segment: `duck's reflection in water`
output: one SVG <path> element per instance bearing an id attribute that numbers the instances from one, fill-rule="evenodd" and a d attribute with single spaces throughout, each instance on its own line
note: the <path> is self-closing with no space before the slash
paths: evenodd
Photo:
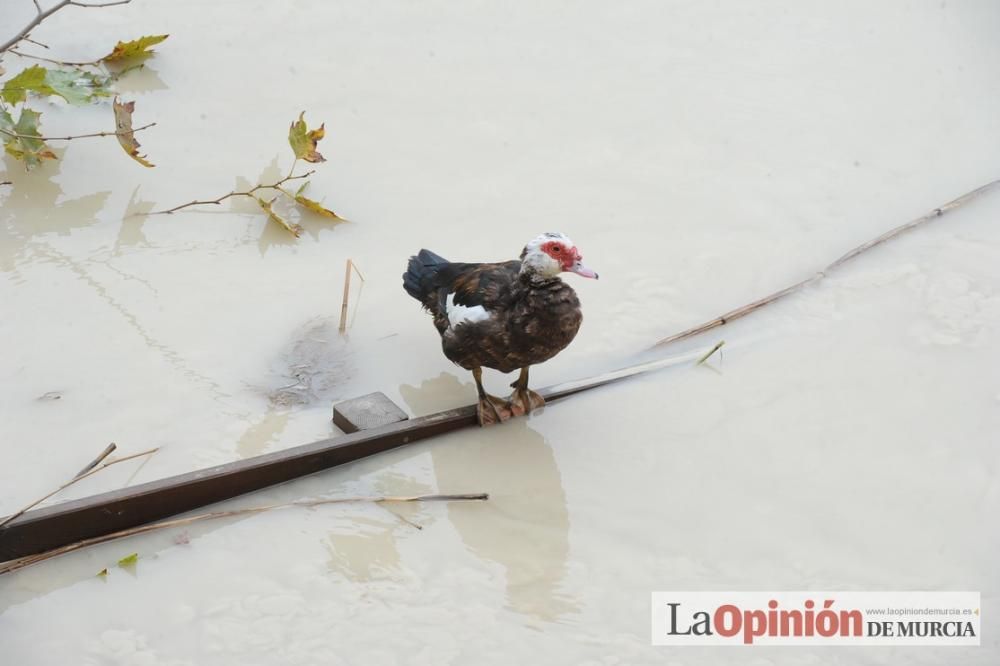
<path id="1" fill-rule="evenodd" d="M 352 580 L 366 581 L 395 576 L 400 570 L 400 557 L 396 539 L 397 531 L 415 529 L 406 523 L 420 524 L 428 522 L 421 512 L 419 503 L 378 504 L 379 515 L 360 516 L 354 515 L 343 518 L 343 528 L 329 533 L 327 543 L 330 553 L 329 568 Z M 432 494 L 435 490 L 411 477 L 389 470 L 380 473 L 375 483 L 375 494 L 405 496 Z"/>
<path id="2" fill-rule="evenodd" d="M 578 602 L 562 588 L 567 568 L 569 520 L 564 490 L 552 449 L 542 436 L 530 428 L 526 418 L 516 418 L 501 425 L 470 432 L 468 436 L 446 438 L 429 448 L 438 487 L 441 491 L 489 491 L 491 500 L 485 504 L 449 503 L 448 516 L 464 543 L 477 557 L 500 564 L 505 570 L 508 605 L 512 610 L 544 620 L 555 620 L 578 609 Z M 471 382 L 463 384 L 453 375 L 443 373 L 436 378 L 423 382 L 419 387 L 402 385 L 399 390 L 408 407 L 417 415 L 472 401 L 476 391 Z"/>

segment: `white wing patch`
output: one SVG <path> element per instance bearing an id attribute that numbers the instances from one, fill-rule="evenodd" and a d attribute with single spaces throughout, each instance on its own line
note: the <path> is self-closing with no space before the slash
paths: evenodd
<path id="1" fill-rule="evenodd" d="M 446 299 L 446 311 L 450 325 L 453 328 L 463 323 L 473 323 L 487 320 L 492 316 L 482 305 L 472 306 L 466 306 L 455 303 L 455 297 L 454 293 L 449 293 Z"/>

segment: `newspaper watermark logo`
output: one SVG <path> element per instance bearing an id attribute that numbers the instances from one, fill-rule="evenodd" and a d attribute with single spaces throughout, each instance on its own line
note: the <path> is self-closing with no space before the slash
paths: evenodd
<path id="1" fill-rule="evenodd" d="M 823 645 L 858 646 L 866 645 L 979 646 L 981 624 L 979 592 L 954 591 L 840 592 L 810 591 L 757 592 L 674 592 L 654 591 L 652 595 L 652 644 L 657 645 L 723 645 L 764 646 Z"/>

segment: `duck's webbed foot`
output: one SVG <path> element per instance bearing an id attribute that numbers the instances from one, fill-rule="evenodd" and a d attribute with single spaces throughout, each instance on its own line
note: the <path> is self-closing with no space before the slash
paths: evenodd
<path id="1" fill-rule="evenodd" d="M 510 385 L 514 390 L 507 402 L 507 406 L 513 415 L 518 416 L 529 414 L 536 409 L 544 406 L 545 402 L 544 398 L 538 393 L 533 391 L 528 388 L 528 368 L 526 367 L 521 370 L 519 378 Z"/>
<path id="2" fill-rule="evenodd" d="M 480 426 L 484 427 L 505 421 L 513 415 L 506 401 L 500 398 L 487 394 L 480 397 L 477 409 L 477 415 Z"/>
<path id="3" fill-rule="evenodd" d="M 541 407 L 545 404 L 544 398 L 536 392 L 526 388 L 522 389 L 515 389 L 508 401 L 507 405 L 509 409 L 514 416 L 519 416 L 531 413 L 534 410 Z"/>
<path id="4" fill-rule="evenodd" d="M 483 427 L 499 423 L 511 418 L 512 414 L 507 402 L 497 397 L 487 394 L 482 385 L 482 369 L 477 367 L 472 370 L 476 383 L 479 400 L 477 407 L 477 416 L 480 426 Z"/>

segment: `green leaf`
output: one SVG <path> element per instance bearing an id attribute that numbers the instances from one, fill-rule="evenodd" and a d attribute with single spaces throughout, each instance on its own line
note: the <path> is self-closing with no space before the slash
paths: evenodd
<path id="1" fill-rule="evenodd" d="M 294 200 L 301 206 L 314 213 L 326 218 L 344 221 L 344 219 L 331 210 L 324 207 L 321 203 L 306 197 L 301 194 L 309 183 L 307 181 L 297 190 L 294 196 Z"/>
<path id="2" fill-rule="evenodd" d="M 4 83 L 0 96 L 6 103 L 15 104 L 25 101 L 28 91 L 33 91 L 42 94 L 51 94 L 45 82 L 47 70 L 43 67 L 35 65 L 23 70 L 18 74 Z"/>
<path id="3" fill-rule="evenodd" d="M 29 92 L 42 96 L 57 95 L 64 98 L 68 103 L 78 105 L 88 103 L 96 97 L 111 95 L 108 86 L 110 79 L 80 70 L 52 70 L 36 65 L 24 70 L 5 83 L 0 96 L 3 100 L 12 104 L 23 102 Z"/>
<path id="4" fill-rule="evenodd" d="M 316 150 L 318 142 L 325 136 L 325 124 L 314 130 L 309 130 L 304 119 L 304 110 L 300 115 L 299 119 L 291 124 L 288 137 L 289 143 L 297 159 L 302 159 L 311 163 L 324 162 L 325 158 Z"/>
<path id="5" fill-rule="evenodd" d="M 120 62 L 125 60 L 146 59 L 155 54 L 149 48 L 164 41 L 169 35 L 155 35 L 143 36 L 137 39 L 125 42 L 119 41 L 111 52 L 100 59 L 101 62 L 108 63 Z"/>
<path id="6" fill-rule="evenodd" d="M 120 559 L 117 563 L 118 566 L 123 568 L 127 567 L 136 566 L 138 559 L 138 553 L 133 553 L 129 555 Z"/>
<path id="7" fill-rule="evenodd" d="M 146 160 L 146 156 L 139 154 L 140 145 L 136 139 L 133 131 L 132 114 L 134 110 L 134 100 L 122 104 L 116 96 L 113 102 L 113 109 L 116 127 L 116 135 L 120 144 L 127 154 L 140 164 L 150 168 L 155 166 Z"/>
<path id="8" fill-rule="evenodd" d="M 0 133 L 7 153 L 25 163 L 26 170 L 30 170 L 40 164 L 44 159 L 56 159 L 56 156 L 44 142 L 39 131 L 38 124 L 41 113 L 23 107 L 18 122 L 14 123 L 9 113 L 5 110 L 0 109 Z"/>
<path id="9" fill-rule="evenodd" d="M 279 216 L 273 209 L 272 205 L 275 200 L 267 201 L 258 197 L 253 197 L 267 214 L 270 220 L 275 222 L 291 233 L 296 237 L 299 237 L 302 231 L 302 227 L 297 224 L 291 223 Z"/>
<path id="10" fill-rule="evenodd" d="M 68 103 L 78 105 L 85 104 L 92 101 L 95 97 L 110 96 L 111 92 L 108 88 L 110 80 L 88 72 L 65 70 L 49 70 L 46 75 L 45 82 L 51 94 L 55 94 L 64 98 Z"/>

